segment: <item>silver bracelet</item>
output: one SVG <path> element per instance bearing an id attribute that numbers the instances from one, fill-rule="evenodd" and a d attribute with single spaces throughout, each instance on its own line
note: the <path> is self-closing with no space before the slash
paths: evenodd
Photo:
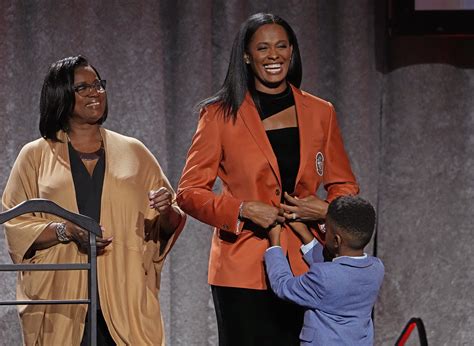
<path id="1" fill-rule="evenodd" d="M 66 234 L 66 223 L 64 222 L 62 223 L 57 223 L 55 231 L 56 231 L 56 235 L 58 240 L 62 243 L 66 243 L 70 241 L 71 239 Z"/>
<path id="2" fill-rule="evenodd" d="M 241 221 L 244 219 L 242 214 L 244 203 L 245 202 L 242 202 L 239 207 L 239 209 L 238 220 Z"/>

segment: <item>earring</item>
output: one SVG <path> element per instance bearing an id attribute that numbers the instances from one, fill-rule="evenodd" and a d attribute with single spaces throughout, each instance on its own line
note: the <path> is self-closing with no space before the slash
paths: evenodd
<path id="1" fill-rule="evenodd" d="M 250 64 L 250 60 L 248 56 L 246 56 L 248 55 L 244 56 L 244 60 L 245 64 Z"/>

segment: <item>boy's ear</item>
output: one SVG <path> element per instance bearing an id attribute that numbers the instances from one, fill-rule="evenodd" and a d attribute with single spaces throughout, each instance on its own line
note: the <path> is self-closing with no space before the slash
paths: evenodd
<path id="1" fill-rule="evenodd" d="M 341 247 L 343 239 L 342 238 L 340 235 L 341 234 L 336 233 L 334 236 L 334 240 L 335 248 L 338 249 Z"/>

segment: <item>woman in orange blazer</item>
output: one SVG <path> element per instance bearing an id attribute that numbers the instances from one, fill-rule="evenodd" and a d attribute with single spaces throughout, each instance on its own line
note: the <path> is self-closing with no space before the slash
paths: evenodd
<path id="1" fill-rule="evenodd" d="M 278 223 L 283 225 L 281 241 L 295 275 L 304 273 L 308 268 L 300 252 L 301 242 L 288 225 L 295 221 L 310 223 L 324 218 L 328 202 L 340 195 L 357 194 L 358 188 L 345 151 L 333 107 L 330 103 L 298 89 L 302 75 L 301 61 L 296 37 L 290 26 L 278 16 L 260 13 L 252 16 L 244 23 L 234 41 L 228 72 L 222 88 L 212 97 L 203 101 L 198 126 L 191 145 L 178 189 L 177 202 L 183 210 L 197 219 L 214 227 L 208 273 L 216 310 L 220 345 L 298 345 L 303 313 L 301 309 L 277 299 L 268 287 L 263 260 L 263 255 L 268 246 L 267 231 Z M 328 192 L 325 200 L 318 198 L 316 193 L 321 183 Z M 222 192 L 218 194 L 211 190 L 218 176 L 222 182 Z M 319 229 L 314 227 L 315 236 L 322 241 Z"/>

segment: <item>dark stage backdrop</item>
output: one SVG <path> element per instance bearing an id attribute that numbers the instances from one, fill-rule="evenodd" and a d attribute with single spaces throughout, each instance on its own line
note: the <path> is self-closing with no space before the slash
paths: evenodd
<path id="1" fill-rule="evenodd" d="M 175 188 L 198 120 L 192 105 L 216 90 L 224 79 L 233 38 L 240 24 L 250 13 L 268 11 L 279 14 L 290 22 L 298 36 L 304 66 L 303 89 L 329 100 L 335 105 L 352 165 L 361 186 L 361 195 L 378 207 L 377 255 L 386 263 L 386 277 L 375 311 L 376 345 L 392 345 L 410 316 L 424 319 L 430 343 L 434 345 L 465 345 L 474 341 L 472 285 L 474 280 L 471 232 L 474 219 L 474 138 L 473 99 L 474 73 L 472 69 L 445 64 L 425 62 L 388 69 L 389 62 L 384 34 L 382 1 L 321 1 L 135 1 L 0 0 L 0 145 L 1 151 L 0 188 L 2 192 L 16 156 L 23 145 L 39 136 L 37 128 L 40 88 L 49 64 L 62 57 L 79 54 L 87 56 L 108 82 L 109 114 L 105 127 L 142 140 L 158 158 Z M 212 300 L 207 282 L 207 265 L 211 228 L 190 218 L 187 226 L 168 259 L 163 274 L 161 299 L 168 345 L 217 345 L 217 332 Z M 20 330 L 15 308 L 0 307 L 0 345 L 20 345 Z M 0 274 L 0 298 L 14 298 L 15 275 Z M 0 260 L 7 263 L 9 259 L 2 233 L 0 240 Z M 397 53 L 400 57 L 413 55 L 412 48 Z"/>

